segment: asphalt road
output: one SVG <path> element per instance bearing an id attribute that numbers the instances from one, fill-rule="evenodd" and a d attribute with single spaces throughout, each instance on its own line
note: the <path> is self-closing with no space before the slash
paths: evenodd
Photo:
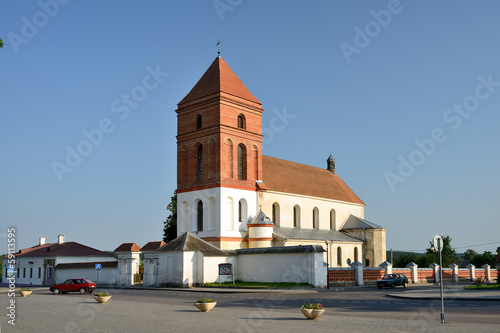
<path id="1" fill-rule="evenodd" d="M 269 309 L 279 311 L 287 311 L 298 309 L 303 303 L 315 301 L 323 304 L 328 310 L 325 315 L 341 314 L 356 317 L 362 316 L 376 318 L 423 320 L 440 320 L 440 300 L 404 299 L 388 297 L 387 294 L 404 293 L 407 289 L 400 288 L 379 290 L 375 288 L 358 288 L 354 289 L 342 288 L 333 289 L 324 292 L 312 291 L 289 291 L 285 293 L 273 292 L 251 293 L 226 293 L 150 290 L 112 289 L 106 290 L 117 300 L 164 304 L 177 304 L 190 305 L 199 298 L 210 297 L 218 302 L 217 307 L 246 308 L 250 310 Z M 500 324 L 500 301 L 475 301 L 445 300 L 445 321 L 450 322 Z M 60 297 L 81 297 L 76 294 L 60 295 Z M 425 287 L 421 286 L 422 290 L 434 287 Z"/>

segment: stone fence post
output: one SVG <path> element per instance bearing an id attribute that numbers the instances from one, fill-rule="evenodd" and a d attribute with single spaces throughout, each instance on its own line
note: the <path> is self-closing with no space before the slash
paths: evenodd
<path id="1" fill-rule="evenodd" d="M 471 281 L 475 281 L 475 266 L 473 264 L 469 264 L 465 267 L 468 268 L 470 271 L 470 277 Z"/>
<path id="2" fill-rule="evenodd" d="M 356 281 L 359 286 L 363 285 L 363 265 L 361 262 L 357 261 L 351 263 L 351 268 L 352 266 L 355 270 L 355 273 Z"/>
<path id="3" fill-rule="evenodd" d="M 411 269 L 411 277 L 412 283 L 418 283 L 418 266 L 416 263 L 412 262 L 410 262 L 410 263 L 406 265 L 406 267 Z"/>
<path id="4" fill-rule="evenodd" d="M 453 263 L 448 266 L 448 267 L 452 269 L 452 274 L 453 282 L 458 282 L 458 268 L 459 266 L 454 263 Z"/>
<path id="5" fill-rule="evenodd" d="M 378 266 L 384 268 L 385 272 L 385 274 L 392 274 L 392 270 L 393 266 L 392 264 L 386 261 L 385 261 Z"/>
<path id="6" fill-rule="evenodd" d="M 481 266 L 485 271 L 485 278 L 487 281 L 491 281 L 491 272 L 490 270 L 491 266 L 487 264 L 483 264 L 485 265 Z"/>
<path id="7" fill-rule="evenodd" d="M 439 270 L 440 266 L 434 263 L 429 265 L 429 268 L 433 269 L 433 278 L 436 283 L 438 283 L 440 281 L 440 277 Z"/>

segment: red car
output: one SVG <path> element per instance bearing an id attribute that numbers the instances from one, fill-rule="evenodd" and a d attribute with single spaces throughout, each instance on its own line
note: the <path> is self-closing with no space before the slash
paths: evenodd
<path id="1" fill-rule="evenodd" d="M 78 292 L 81 294 L 86 294 L 86 293 L 90 294 L 96 290 L 96 284 L 92 281 L 83 277 L 82 279 L 69 279 L 61 284 L 52 285 L 50 288 L 50 291 L 57 295 L 60 294 L 64 294 L 68 292 Z"/>

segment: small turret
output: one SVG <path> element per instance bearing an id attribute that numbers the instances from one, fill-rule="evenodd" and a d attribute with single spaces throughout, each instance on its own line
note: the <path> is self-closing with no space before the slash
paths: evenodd
<path id="1" fill-rule="evenodd" d="M 330 171 L 334 176 L 336 173 L 335 160 L 331 154 L 327 160 L 327 170 Z"/>

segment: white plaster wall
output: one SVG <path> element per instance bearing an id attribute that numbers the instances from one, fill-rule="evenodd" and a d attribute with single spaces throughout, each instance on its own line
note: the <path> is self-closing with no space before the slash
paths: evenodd
<path id="1" fill-rule="evenodd" d="M 196 279 L 198 271 L 197 258 L 197 252 L 182 252 L 183 256 L 183 264 L 182 285 L 185 287 L 191 287 L 196 282 L 195 277 Z"/>
<path id="2" fill-rule="evenodd" d="M 61 283 L 68 279 L 86 278 L 91 280 L 99 285 L 106 284 L 114 285 L 117 284 L 118 278 L 118 268 L 104 268 L 100 270 L 99 274 L 99 278 L 97 281 L 97 271 L 93 268 L 83 268 L 61 269 L 56 269 L 56 283 Z"/>
<path id="3" fill-rule="evenodd" d="M 290 254 L 264 254 L 238 255 L 238 264 L 237 279 L 244 281 L 267 282 L 282 282 L 305 283 L 313 284 L 315 286 L 319 286 L 326 285 L 326 268 L 323 263 L 323 257 L 322 253 L 294 253 Z"/>
<path id="4" fill-rule="evenodd" d="M 191 232 L 199 237 L 245 237 L 247 233 L 247 222 L 256 215 L 257 207 L 257 192 L 245 190 L 226 188 L 221 188 L 223 187 L 179 193 L 177 199 L 178 224 L 177 231 L 177 235 L 187 232 Z M 203 221 L 204 225 L 202 233 L 197 231 L 197 204 L 200 199 L 203 203 L 204 212 Z M 238 204 L 241 199 L 246 200 L 247 212 L 247 220 L 242 222 L 238 221 Z M 228 206 L 228 202 L 231 202 L 232 210 Z M 208 202 L 214 200 L 214 205 Z"/>
<path id="5" fill-rule="evenodd" d="M 272 238 L 273 236 L 273 227 L 271 226 L 269 227 L 250 227 L 249 229 L 249 233 L 248 237 L 251 238 Z"/>
<path id="6" fill-rule="evenodd" d="M 14 267 L 16 279 L 16 284 L 23 284 L 42 285 L 43 280 L 44 272 L 43 266 L 44 258 L 36 257 L 38 258 L 22 258 L 16 259 L 16 265 Z M 8 263 L 8 258 L 4 258 L 6 259 L 2 259 L 3 274 L 2 279 L 3 282 L 6 282 L 6 275 Z M 33 278 L 30 278 L 30 268 L 33 268 Z M 26 273 L 25 277 L 23 277 L 23 268 L 26 268 Z M 38 278 L 38 269 L 41 268 L 40 278 Z M 17 278 L 17 272 L 19 269 L 19 278 Z M 28 262 L 33 262 L 33 264 L 29 264 Z"/>
<path id="7" fill-rule="evenodd" d="M 118 261 L 115 257 L 110 255 L 109 257 L 103 256 L 67 256 L 69 257 L 63 256 L 57 256 L 55 259 L 55 264 L 67 263 L 71 263 L 92 262 L 113 261 Z"/>
<path id="8" fill-rule="evenodd" d="M 272 218 L 272 206 L 276 201 L 279 205 L 280 215 L 280 226 L 285 227 L 293 227 L 293 208 L 296 204 L 300 206 L 300 228 L 312 229 L 313 225 L 312 222 L 314 206 L 319 209 L 319 229 L 330 230 L 330 210 L 335 208 L 336 216 L 335 228 L 337 231 L 340 227 L 351 214 L 364 219 L 364 205 L 314 197 L 270 191 L 263 192 L 262 209 L 265 214 Z"/>
<path id="9" fill-rule="evenodd" d="M 233 263 L 233 274 L 235 274 L 235 281 L 238 268 L 237 265 L 238 259 L 237 261 L 237 256 L 229 256 L 227 257 L 204 257 L 203 260 L 203 280 L 202 278 L 203 283 L 219 282 L 219 276 L 218 265 L 222 263 Z M 221 276 L 221 282 L 232 281 L 233 280 L 231 276 Z"/>
<path id="10" fill-rule="evenodd" d="M 159 256 L 158 275 L 158 284 L 167 283 L 178 284 L 182 284 L 183 278 L 183 252 L 177 251 L 175 252 L 160 252 Z"/>

